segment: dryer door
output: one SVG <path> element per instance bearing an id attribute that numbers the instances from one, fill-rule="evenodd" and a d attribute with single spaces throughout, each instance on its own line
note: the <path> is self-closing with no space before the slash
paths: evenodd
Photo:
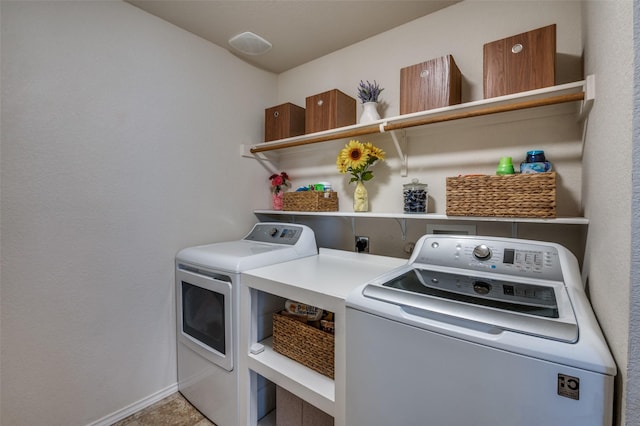
<path id="1" fill-rule="evenodd" d="M 209 274 L 205 275 L 185 270 L 179 265 L 176 272 L 178 331 L 178 337 L 179 341 L 210 361 L 229 371 L 233 371 L 232 318 L 232 283 L 230 277 L 220 274 Z"/>

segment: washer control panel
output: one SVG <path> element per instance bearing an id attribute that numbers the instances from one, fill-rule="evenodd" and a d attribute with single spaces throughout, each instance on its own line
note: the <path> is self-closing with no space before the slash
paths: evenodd
<path id="1" fill-rule="evenodd" d="M 255 225 L 251 232 L 243 239 L 249 241 L 258 242 L 275 243 L 289 245 L 295 245 L 300 238 L 305 228 L 299 226 L 288 224 L 266 223 L 260 223 Z"/>
<path id="2" fill-rule="evenodd" d="M 470 270 L 491 272 L 553 280 L 562 280 L 562 270 L 557 249 L 552 243 L 525 242 L 518 240 L 511 241 L 507 238 L 475 237 L 444 235 L 422 236 L 422 243 L 417 254 L 414 253 L 414 262 L 420 263 L 454 267 Z"/>

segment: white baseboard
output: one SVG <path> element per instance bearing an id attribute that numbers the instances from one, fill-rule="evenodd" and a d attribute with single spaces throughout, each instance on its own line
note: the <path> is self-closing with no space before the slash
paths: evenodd
<path id="1" fill-rule="evenodd" d="M 143 409 L 169 396 L 178 391 L 178 384 L 175 383 L 163 389 L 136 402 L 115 412 L 87 425 L 88 426 L 109 426 Z"/>

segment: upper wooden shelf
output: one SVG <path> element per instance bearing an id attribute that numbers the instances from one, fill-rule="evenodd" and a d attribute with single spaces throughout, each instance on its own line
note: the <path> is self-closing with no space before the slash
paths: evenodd
<path id="1" fill-rule="evenodd" d="M 354 138 L 365 135 L 389 132 L 414 127 L 503 113 L 574 102 L 582 102 L 581 119 L 588 114 L 594 101 L 595 78 L 591 75 L 584 80 L 510 95 L 475 101 L 457 105 L 382 119 L 372 123 L 355 125 L 258 144 L 250 147 L 249 152 L 253 154 L 340 139 Z"/>

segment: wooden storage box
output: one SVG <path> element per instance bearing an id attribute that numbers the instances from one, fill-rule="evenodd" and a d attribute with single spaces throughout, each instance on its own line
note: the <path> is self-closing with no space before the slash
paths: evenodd
<path id="1" fill-rule="evenodd" d="M 312 211 L 317 212 L 338 211 L 338 193 L 333 191 L 332 192 L 310 191 L 302 191 L 298 192 L 285 192 L 283 202 L 283 210 L 288 211 Z"/>
<path id="2" fill-rule="evenodd" d="M 291 103 L 287 103 L 265 109 L 265 142 L 301 135 L 305 133 L 305 108 L 303 108 Z"/>
<path id="3" fill-rule="evenodd" d="M 334 335 L 319 329 L 295 319 L 278 313 L 273 313 L 273 347 L 274 351 L 286 356 L 320 373 L 333 379 L 334 377 L 334 352 L 335 342 Z"/>
<path id="4" fill-rule="evenodd" d="M 451 216 L 514 217 L 552 218 L 556 217 L 556 173 L 552 172 L 542 173 L 518 174 L 501 176 L 493 175 L 474 175 L 446 178 L 446 214 Z"/>
<path id="5" fill-rule="evenodd" d="M 555 85 L 556 33 L 556 24 L 548 26 L 485 44 L 483 50 L 483 81 L 484 97 L 489 98 L 541 88 Z"/>
<path id="6" fill-rule="evenodd" d="M 305 132 L 312 133 L 355 124 L 356 122 L 356 103 L 355 99 L 336 89 L 308 97 L 306 99 Z"/>
<path id="7" fill-rule="evenodd" d="M 334 418 L 316 407 L 290 392 L 281 387 L 276 385 L 276 421 L 275 426 L 334 426 Z"/>
<path id="8" fill-rule="evenodd" d="M 407 114 L 461 103 L 461 75 L 452 54 L 400 69 L 400 115 Z"/>

